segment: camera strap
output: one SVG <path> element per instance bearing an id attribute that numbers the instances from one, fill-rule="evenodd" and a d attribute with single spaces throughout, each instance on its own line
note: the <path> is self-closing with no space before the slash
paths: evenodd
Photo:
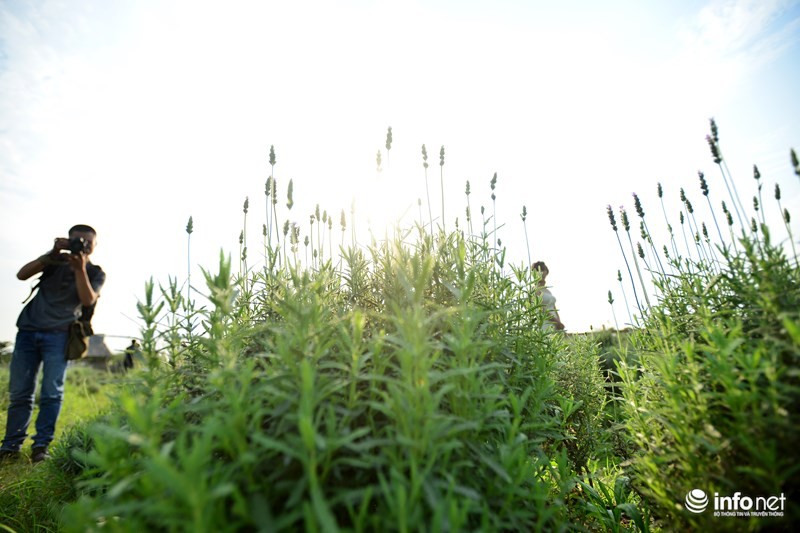
<path id="1" fill-rule="evenodd" d="M 32 297 L 34 293 L 38 288 L 41 282 L 41 279 L 38 279 L 36 283 L 32 286 L 29 295 L 22 302 L 22 304 L 26 304 Z"/>

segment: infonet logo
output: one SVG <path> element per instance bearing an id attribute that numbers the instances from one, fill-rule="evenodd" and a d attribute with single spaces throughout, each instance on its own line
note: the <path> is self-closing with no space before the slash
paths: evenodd
<path id="1" fill-rule="evenodd" d="M 780 496 L 758 497 L 743 496 L 741 492 L 736 492 L 731 496 L 721 496 L 715 492 L 713 500 L 714 506 L 714 516 L 735 516 L 754 517 L 783 516 L 786 498 L 783 492 Z M 702 513 L 707 509 L 709 502 L 708 496 L 702 489 L 694 489 L 685 495 L 685 508 L 696 515 Z"/>
<path id="2" fill-rule="evenodd" d="M 704 491 L 699 489 L 695 489 L 686 494 L 685 500 L 685 505 L 688 510 L 693 513 L 702 513 L 707 507 L 709 502 L 708 497 Z"/>

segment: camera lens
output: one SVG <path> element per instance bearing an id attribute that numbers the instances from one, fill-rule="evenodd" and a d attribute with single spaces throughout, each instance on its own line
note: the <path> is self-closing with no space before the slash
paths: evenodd
<path id="1" fill-rule="evenodd" d="M 72 254 L 77 254 L 83 252 L 85 249 L 85 242 L 84 238 L 80 237 L 76 237 L 69 240 L 69 249 Z"/>

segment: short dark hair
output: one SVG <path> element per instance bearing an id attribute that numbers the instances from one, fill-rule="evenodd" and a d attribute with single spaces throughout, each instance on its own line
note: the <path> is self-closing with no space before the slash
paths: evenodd
<path id="1" fill-rule="evenodd" d="M 74 232 L 86 232 L 91 233 L 95 235 L 97 235 L 97 233 L 95 229 L 90 226 L 83 224 L 79 224 L 74 226 L 69 230 L 69 234 L 72 234 Z"/>
<path id="2" fill-rule="evenodd" d="M 538 261 L 534 263 L 533 262 L 532 268 L 533 270 L 537 270 L 537 271 L 549 273 L 549 269 L 543 261 Z"/>

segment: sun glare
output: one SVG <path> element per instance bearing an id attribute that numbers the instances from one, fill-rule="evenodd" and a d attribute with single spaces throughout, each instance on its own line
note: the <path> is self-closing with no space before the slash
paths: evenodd
<path id="1" fill-rule="evenodd" d="M 354 188 L 355 210 L 355 223 L 360 231 L 367 230 L 378 240 L 383 239 L 385 235 L 392 235 L 396 229 L 405 229 L 419 220 L 417 200 L 415 194 L 418 188 L 410 185 L 400 178 L 400 173 L 394 170 L 391 166 L 387 167 L 384 160 L 380 169 L 373 178 L 362 179 L 358 187 Z M 424 221 L 427 225 L 427 214 Z"/>

